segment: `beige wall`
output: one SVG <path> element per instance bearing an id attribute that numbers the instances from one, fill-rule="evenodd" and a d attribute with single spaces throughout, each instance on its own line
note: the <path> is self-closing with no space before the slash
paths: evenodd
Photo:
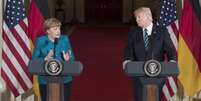
<path id="1" fill-rule="evenodd" d="M 84 23 L 85 19 L 85 0 L 76 0 L 76 17 L 79 22 Z"/>
<path id="2" fill-rule="evenodd" d="M 122 12 L 123 16 L 122 14 L 123 19 L 122 17 L 123 20 L 123 23 L 129 23 L 129 22 L 132 18 L 132 0 L 123 0 L 123 11 L 122 9 L 123 13 Z"/>
<path id="3" fill-rule="evenodd" d="M 64 5 L 63 3 L 62 7 L 65 11 L 66 15 L 65 22 L 68 23 L 71 21 L 73 14 L 73 10 L 72 12 L 73 8 L 72 4 L 73 6 L 72 1 L 72 0 L 62 0 L 64 1 Z M 58 8 L 57 3 L 56 5 L 56 0 L 49 0 L 48 4 L 49 2 L 50 16 L 53 17 L 55 16 L 55 9 Z"/>
<path id="4" fill-rule="evenodd" d="M 66 16 L 65 21 L 66 23 L 70 23 L 74 16 L 73 11 L 74 13 L 74 7 L 73 9 L 74 3 L 73 5 L 73 0 L 62 0 L 64 1 L 64 5 L 61 7 L 65 10 Z M 76 15 L 76 20 L 77 20 L 82 23 L 84 22 L 84 0 L 75 0 L 76 8 L 75 7 L 76 12 L 75 17 Z M 50 15 L 53 17 L 55 13 L 55 9 L 58 8 L 56 4 L 56 0 L 49 0 L 50 11 Z"/>
<path id="5" fill-rule="evenodd" d="M 55 8 L 55 1 L 57 0 L 48 0 L 48 4 L 50 11 L 50 16 L 53 17 L 54 16 Z"/>
<path id="6" fill-rule="evenodd" d="M 2 64 L 2 21 L 3 11 L 3 7 L 2 9 L 3 5 L 3 0 L 0 0 L 0 41 L 1 39 L 0 44 L 0 70 L 1 70 Z M 2 93 L 4 88 L 3 89 L 3 84 L 1 80 L 1 78 L 0 76 L 0 100 L 3 100 L 1 98 L 2 94 L 1 93 Z M 1 72 L 1 71 L 0 71 L 0 72 Z"/>
<path id="7" fill-rule="evenodd" d="M 2 66 L 2 25 L 3 21 L 2 23 L 3 13 L 3 9 L 4 5 L 3 4 L 3 0 L 0 0 L 0 41 L 1 39 L 0 44 L 0 69 Z M 5 100 L 3 99 L 4 95 L 3 93 L 3 89 L 6 89 L 1 87 L 3 87 L 3 81 L 1 80 L 1 76 L 0 78 L 0 87 L 1 85 L 0 92 L 0 101 L 1 101 Z M 0 72 L 1 72 L 1 71 L 0 70 Z"/>
<path id="8" fill-rule="evenodd" d="M 123 2 L 122 15 L 123 13 L 122 17 L 123 23 L 128 23 L 132 18 L 132 0 L 122 0 Z M 77 18 L 75 18 L 78 22 L 83 23 L 85 22 L 85 0 L 75 0 L 76 8 L 75 7 L 76 12 L 75 17 Z M 73 9 L 74 11 L 73 5 L 74 7 L 73 2 L 73 0 L 62 0 L 65 2 L 64 6 L 61 7 L 65 10 L 66 16 L 66 21 L 64 22 L 69 23 L 70 23 L 74 16 L 73 11 L 74 13 Z M 53 17 L 55 13 L 55 9 L 57 8 L 56 1 L 57 0 L 49 0 L 50 12 L 51 16 Z"/>
<path id="9" fill-rule="evenodd" d="M 67 23 L 71 22 L 71 21 L 73 17 L 73 0 L 62 0 L 64 1 L 66 5 L 64 9 L 65 9 L 66 17 L 66 21 Z"/>
<path id="10" fill-rule="evenodd" d="M 123 13 L 122 17 L 123 23 L 128 23 L 132 18 L 132 0 L 122 0 L 123 4 L 121 5 L 123 5 L 122 12 L 123 10 L 122 15 Z M 85 0 L 76 0 L 76 15 L 77 19 L 79 22 L 84 23 L 85 19 Z"/>
<path id="11" fill-rule="evenodd" d="M 1 58 L 2 54 L 1 55 L 2 52 L 2 25 L 3 11 L 3 6 L 4 8 L 3 4 L 3 0 L 0 0 L 0 41 L 1 39 L 0 44 L 0 67 L 1 69 L 1 64 L 2 56 Z"/>

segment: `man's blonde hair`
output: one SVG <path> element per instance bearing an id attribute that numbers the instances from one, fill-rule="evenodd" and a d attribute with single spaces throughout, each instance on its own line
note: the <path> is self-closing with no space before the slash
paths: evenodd
<path id="1" fill-rule="evenodd" d="M 60 27 L 61 25 L 61 23 L 58 19 L 54 18 L 49 18 L 47 19 L 46 19 L 43 25 L 44 27 L 44 29 L 46 32 L 49 28 L 54 27 Z"/>
<path id="2" fill-rule="evenodd" d="M 146 7 L 141 7 L 139 8 L 134 11 L 134 15 L 136 15 L 140 13 L 144 13 L 148 18 L 149 20 L 153 21 L 151 10 L 150 8 Z"/>

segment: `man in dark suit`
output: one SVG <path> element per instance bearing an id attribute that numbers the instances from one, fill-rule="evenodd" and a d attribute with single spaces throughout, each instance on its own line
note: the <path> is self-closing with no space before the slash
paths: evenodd
<path id="1" fill-rule="evenodd" d="M 124 59 L 123 66 L 125 69 L 125 66 L 128 62 L 133 61 L 146 61 L 152 59 L 160 61 L 164 61 L 165 59 L 165 54 L 166 54 L 168 61 L 176 62 L 176 52 L 173 44 L 170 38 L 170 36 L 166 28 L 164 28 L 157 26 L 154 24 L 153 23 L 152 14 L 150 8 L 144 7 L 142 7 L 135 10 L 134 13 L 138 27 L 134 28 L 129 34 L 128 41 L 127 45 L 125 49 Z M 135 92 L 134 93 L 135 101 L 142 101 L 142 83 L 141 85 L 139 79 L 134 77 L 133 79 L 134 83 L 134 88 Z M 161 85 L 158 85 L 159 89 L 159 93 L 161 92 L 163 84 L 159 84 Z"/>

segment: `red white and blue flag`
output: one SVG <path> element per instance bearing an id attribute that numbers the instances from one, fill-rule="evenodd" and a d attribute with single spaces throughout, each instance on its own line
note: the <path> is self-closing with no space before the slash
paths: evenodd
<path id="1" fill-rule="evenodd" d="M 28 26 L 28 21 L 25 12 L 24 4 L 23 4 L 22 0 L 7 0 L 4 14 L 3 23 L 3 33 L 2 35 L 3 39 L 2 58 L 2 62 L 1 75 L 5 82 L 9 90 L 11 90 L 14 95 L 17 96 L 25 92 L 29 89 L 32 88 L 32 83 L 31 78 L 28 71 L 28 63 L 31 57 L 30 40 L 30 39 L 27 32 Z"/>
<path id="2" fill-rule="evenodd" d="M 160 14 L 160 18 L 157 23 L 159 26 L 163 26 L 167 28 L 170 35 L 172 41 L 174 45 L 176 50 L 178 49 L 178 36 L 179 34 L 178 21 L 176 7 L 176 1 L 174 0 L 163 0 L 162 2 Z M 177 85 L 176 81 L 177 79 L 172 77 L 168 77 L 168 78 L 164 86 L 163 87 L 163 95 L 164 95 L 166 100 L 168 100 L 173 96 L 176 94 L 177 90 Z"/>

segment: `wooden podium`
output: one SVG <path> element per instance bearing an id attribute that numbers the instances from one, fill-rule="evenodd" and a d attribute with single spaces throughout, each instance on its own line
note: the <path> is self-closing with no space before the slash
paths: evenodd
<path id="1" fill-rule="evenodd" d="M 126 65 L 125 69 L 125 73 L 129 76 L 131 77 L 135 77 L 139 78 L 139 79 L 142 84 L 143 95 L 141 96 L 143 100 L 141 101 L 159 101 L 159 89 L 157 85 L 163 84 L 168 76 L 173 76 L 173 77 L 178 75 L 179 73 L 179 71 L 178 66 L 176 62 L 160 62 L 161 66 L 161 71 L 159 75 L 155 77 L 151 77 L 147 75 L 146 74 L 144 71 L 144 66 L 145 62 L 128 62 Z"/>
<path id="2" fill-rule="evenodd" d="M 82 64 L 78 61 L 73 62 L 69 62 L 59 61 L 62 63 L 63 67 L 63 68 L 62 72 L 58 75 L 54 76 L 50 75 L 47 74 L 44 68 L 45 64 L 45 61 L 44 61 L 40 59 L 38 60 L 31 60 L 29 63 L 28 68 L 29 66 L 29 71 L 30 73 L 35 75 L 44 76 L 46 81 L 47 81 L 47 100 L 50 101 L 64 101 L 64 90 L 63 85 L 64 79 L 65 79 L 67 75 L 78 76 L 80 75 L 83 69 L 83 68 Z"/>

